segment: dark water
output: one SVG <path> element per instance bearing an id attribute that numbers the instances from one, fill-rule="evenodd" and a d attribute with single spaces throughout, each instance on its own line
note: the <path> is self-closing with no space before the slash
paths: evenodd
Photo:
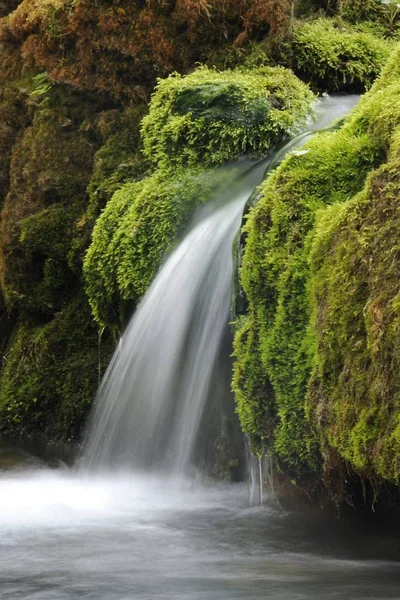
<path id="1" fill-rule="evenodd" d="M 285 512 L 267 498 L 263 508 L 249 506 L 247 486 L 243 485 L 206 485 L 190 481 L 176 481 L 130 473 L 116 473 L 85 478 L 67 469 L 50 469 L 31 459 L 29 469 L 22 467 L 5 470 L 0 477 L 0 600 L 118 600 L 149 599 L 232 600 L 236 599 L 313 600 L 400 599 L 400 551 L 397 537 L 352 521 L 330 519 L 320 514 Z"/>

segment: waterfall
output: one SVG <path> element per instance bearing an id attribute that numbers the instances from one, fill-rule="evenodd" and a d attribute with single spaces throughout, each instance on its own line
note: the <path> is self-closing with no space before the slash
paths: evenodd
<path id="1" fill-rule="evenodd" d="M 267 170 L 273 168 L 288 152 L 301 145 L 310 136 L 333 120 L 347 113 L 357 100 L 356 96 L 324 99 L 316 109 L 316 123 L 266 160 L 252 165 L 235 165 L 230 186 L 200 211 L 186 236 L 167 260 L 143 299 L 121 340 L 100 387 L 90 419 L 81 463 L 84 469 L 98 470 L 128 467 L 132 469 L 157 469 L 177 475 L 188 473 L 197 445 L 203 440 L 208 441 L 211 433 L 202 423 L 205 412 L 216 413 L 221 409 L 217 398 L 210 396 L 213 378 L 220 367 L 220 350 L 229 318 L 233 272 L 232 245 L 240 226 L 244 207 Z M 257 466 L 257 485 L 262 503 L 264 473 L 261 462 Z"/>
<path id="2" fill-rule="evenodd" d="M 158 468 L 182 475 L 188 470 L 199 434 L 199 430 L 229 317 L 233 271 L 232 244 L 241 222 L 244 205 L 256 186 L 261 182 L 265 167 L 264 163 L 243 167 L 223 196 L 219 195 L 201 211 L 189 232 L 166 262 L 143 299 L 121 340 L 99 390 L 89 427 L 83 460 L 84 467 L 99 468 L 126 465 L 136 468 Z M 201 435 L 207 436 L 207 431 L 202 431 Z"/>

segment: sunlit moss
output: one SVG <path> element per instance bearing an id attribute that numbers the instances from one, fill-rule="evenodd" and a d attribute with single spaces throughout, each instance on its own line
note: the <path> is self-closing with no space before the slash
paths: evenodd
<path id="1" fill-rule="evenodd" d="M 396 482 L 400 479 L 400 454 L 399 369 L 400 351 L 398 336 L 400 324 L 399 283 L 400 266 L 399 255 L 399 207 L 400 181 L 399 177 L 400 155 L 395 143 L 386 163 L 373 172 L 365 188 L 359 195 L 340 206 L 340 210 L 322 212 L 318 219 L 310 257 L 313 306 L 314 310 L 312 324 L 317 344 L 308 400 L 310 417 L 318 429 L 323 449 L 333 447 L 355 469 L 371 478 L 378 476 Z"/>
<path id="2" fill-rule="evenodd" d="M 331 206 L 324 221 L 326 230 L 340 236 L 340 218 L 348 203 L 360 203 L 370 192 L 369 174 L 386 161 L 394 135 L 400 126 L 400 87 L 389 68 L 338 131 L 319 134 L 305 146 L 307 154 L 289 156 L 262 187 L 259 203 L 250 213 L 245 228 L 247 239 L 242 271 L 242 281 L 249 303 L 249 315 L 241 317 L 235 344 L 236 360 L 234 382 L 239 414 L 244 428 L 250 435 L 256 448 L 273 452 L 282 466 L 297 476 L 312 472 L 319 478 L 321 458 L 319 447 L 322 439 L 324 457 L 330 447 L 338 449 L 342 460 L 349 460 L 353 467 L 360 469 L 363 464 L 347 451 L 324 430 L 324 421 L 316 418 L 317 408 L 311 417 L 306 399 L 310 386 L 314 391 L 313 402 L 333 415 L 334 396 L 341 402 L 340 362 L 330 342 L 335 338 L 336 352 L 345 351 L 344 336 L 352 336 L 351 319 L 361 324 L 366 317 L 366 298 L 360 292 L 368 288 L 368 278 L 358 262 L 356 248 L 350 244 L 345 250 L 349 260 L 355 259 L 345 278 L 342 269 L 346 270 L 342 246 L 335 259 L 335 246 L 329 245 L 329 234 L 315 247 L 321 236 L 321 226 L 315 226 L 317 216 L 324 207 Z M 312 374 L 321 360 L 320 353 L 325 351 L 328 357 L 323 360 L 324 376 L 331 386 L 320 402 Z M 391 173 L 387 188 L 392 190 L 391 201 L 396 197 L 396 168 L 388 163 L 380 172 L 377 182 Z M 351 420 L 341 430 L 360 439 L 366 434 L 361 432 L 361 425 L 352 433 L 357 404 L 354 400 Z M 368 363 L 358 364 L 358 378 L 349 377 L 348 386 L 357 388 L 357 381 L 368 380 Z M 380 255 L 376 249 L 374 272 L 378 282 L 388 265 L 380 265 Z M 379 220 L 372 228 L 365 209 L 366 229 L 378 239 Z M 362 219 L 359 224 L 351 223 L 348 234 L 358 240 Z M 381 431 L 370 431 L 376 442 L 387 425 L 381 418 Z M 388 256 L 390 247 L 395 257 L 396 249 L 391 236 L 387 236 Z M 310 274 L 309 252 L 314 242 L 312 258 L 315 275 Z M 326 288 L 337 294 L 335 305 L 326 294 Z M 389 210 L 387 228 L 395 227 Z M 354 347 L 355 338 L 349 341 L 349 357 Z M 332 431 L 338 426 L 335 417 L 331 416 Z M 323 255 L 324 259 L 319 275 L 316 269 Z M 369 255 L 369 243 L 365 239 L 364 252 Z M 312 291 L 319 280 L 319 293 Z M 370 461 L 366 449 L 363 460 Z M 375 465 L 375 473 L 384 472 Z M 360 423 L 366 421 L 360 414 Z M 382 203 L 382 218 L 385 210 Z"/>
<path id="3" fill-rule="evenodd" d="M 293 66 L 296 72 L 308 80 L 315 89 L 332 92 L 339 91 L 363 91 L 369 88 L 381 71 L 389 56 L 392 47 L 391 43 L 367 28 L 360 28 L 352 27 L 340 20 L 321 18 L 314 21 L 303 23 L 299 22 L 295 29 L 292 49 L 293 57 Z"/>
<path id="4" fill-rule="evenodd" d="M 265 67 L 251 70 L 217 71 L 202 67 L 185 77 L 175 74 L 159 83 L 150 105 L 149 114 L 143 120 L 144 151 L 148 159 L 156 165 L 170 167 L 174 165 L 195 166 L 201 164 L 207 166 L 216 165 L 245 156 L 263 156 L 273 147 L 301 126 L 310 114 L 310 107 L 313 97 L 308 88 L 286 69 Z"/>
<path id="5" fill-rule="evenodd" d="M 170 250 L 176 239 L 182 233 L 195 208 L 211 198 L 218 190 L 232 182 L 233 172 L 222 171 L 213 174 L 197 169 L 181 169 L 172 173 L 164 170 L 159 170 L 152 176 L 140 181 L 127 184 L 117 191 L 97 221 L 93 233 L 92 243 L 85 258 L 84 269 L 86 288 L 95 318 L 101 323 L 119 327 L 120 300 L 130 300 L 136 304 L 143 295 L 154 277 L 166 252 Z"/>

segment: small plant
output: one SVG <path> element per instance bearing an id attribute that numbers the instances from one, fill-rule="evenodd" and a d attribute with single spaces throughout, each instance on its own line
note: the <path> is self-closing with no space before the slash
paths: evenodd
<path id="1" fill-rule="evenodd" d="M 48 73 L 46 71 L 33 77 L 32 81 L 33 85 L 32 89 L 29 93 L 29 97 L 36 101 L 34 102 L 39 105 L 43 105 L 46 101 L 50 92 L 51 92 L 53 84 L 49 79 Z"/>
<path id="2" fill-rule="evenodd" d="M 388 28 L 390 32 L 393 32 L 397 26 L 400 14 L 400 4 L 395 0 L 381 0 L 381 3 L 385 6 L 386 10 L 385 12 L 387 16 Z"/>
<path id="3" fill-rule="evenodd" d="M 312 22 L 299 23 L 294 32 L 293 51 L 293 64 L 295 71 L 300 73 L 311 82 L 312 87 L 320 91 L 364 91 L 369 88 L 380 73 L 389 56 L 392 47 L 391 43 L 360 27 L 356 29 L 340 20 L 320 18 Z"/>

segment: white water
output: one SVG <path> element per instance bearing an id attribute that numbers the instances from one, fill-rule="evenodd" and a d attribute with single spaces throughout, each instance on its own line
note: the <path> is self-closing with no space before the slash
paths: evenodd
<path id="1" fill-rule="evenodd" d="M 274 508 L 261 483 L 260 462 L 253 466 L 253 496 L 264 506 L 249 508 L 248 485 L 205 485 L 183 478 L 195 448 L 201 414 L 210 397 L 210 379 L 229 310 L 232 269 L 231 244 L 239 223 L 242 207 L 259 174 L 254 171 L 235 192 L 232 202 L 218 206 L 202 218 L 168 260 L 122 340 L 101 388 L 87 443 L 85 471 L 52 470 L 30 460 L 27 465 L 0 475 L 0 600 L 321 600 L 398 600 L 400 596 L 399 555 L 397 538 L 347 522 L 325 522 L 320 516 L 288 514 Z M 347 98 L 328 105 L 332 119 L 348 109 Z M 165 469 L 165 475 L 133 472 L 133 468 L 149 466 Z"/>
<path id="2" fill-rule="evenodd" d="M 156 467 L 181 475 L 187 472 L 199 431 L 222 341 L 229 317 L 233 273 L 232 246 L 235 235 L 239 229 L 244 205 L 256 186 L 261 181 L 265 165 L 245 169 L 245 174 L 236 179 L 225 193 L 226 198 L 219 197 L 200 214 L 198 222 L 171 255 L 148 291 L 121 340 L 118 349 L 106 374 L 95 404 L 83 459 L 85 467 L 101 469 L 113 465 L 127 465 L 133 468 Z M 218 411 L 218 398 L 214 399 L 212 410 Z"/>
<path id="3" fill-rule="evenodd" d="M 313 514 L 290 514 L 272 509 L 266 495 L 263 508 L 249 508 L 246 485 L 215 485 L 208 487 L 193 483 L 156 477 L 118 473 L 86 477 L 65 471 L 39 470 L 28 473 L 4 474 L 0 479 L 0 599 L 5 600 L 320 600 L 398 600 L 400 587 L 397 536 L 381 536 L 378 530 L 368 532 L 365 523 L 359 525 L 345 521 L 330 523 Z"/>

